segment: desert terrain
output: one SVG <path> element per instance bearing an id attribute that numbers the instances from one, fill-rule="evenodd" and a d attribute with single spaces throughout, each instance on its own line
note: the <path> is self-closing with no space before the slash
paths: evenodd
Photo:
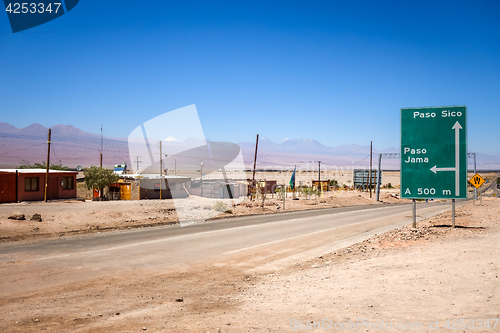
<path id="1" fill-rule="evenodd" d="M 286 211 L 346 207 L 346 206 L 392 204 L 410 202 L 409 200 L 399 198 L 399 172 L 384 173 L 380 201 L 375 200 L 376 196 L 373 190 L 371 197 L 369 193 L 356 190 L 328 191 L 319 196 L 304 197 L 301 193 L 297 192 L 296 197 L 300 200 L 292 200 L 293 194 L 288 192 L 284 208 L 283 201 L 278 195 L 268 194 L 263 202 L 261 197 L 251 202 L 247 197 L 233 207 L 228 203 L 231 213 L 220 213 L 214 211 L 214 200 L 205 198 L 193 197 L 182 199 L 176 199 L 175 205 L 173 200 L 108 201 L 101 202 L 85 200 L 59 200 L 46 203 L 42 202 L 24 202 L 0 205 L 0 242 L 61 237 L 77 234 L 94 233 L 100 233 L 109 231 L 165 225 L 179 223 L 174 206 L 178 205 L 195 215 L 208 215 L 218 218 L 259 214 L 274 214 Z M 292 173 L 273 172 L 257 174 L 256 179 L 277 179 L 278 183 L 289 182 Z M 340 185 L 352 185 L 352 173 L 325 173 L 325 179 L 337 179 Z M 306 173 L 297 173 L 297 187 L 300 182 L 309 183 L 313 175 Z M 14 213 L 24 215 L 26 219 L 21 221 L 8 219 Z M 490 182 L 497 178 L 496 173 L 482 175 Z M 41 214 L 42 222 L 29 219 L 35 214 Z M 486 190 L 485 195 L 496 195 L 500 190 Z M 485 189 L 491 184 L 485 184 L 481 189 Z M 393 189 L 386 186 L 390 181 Z"/>
<path id="2" fill-rule="evenodd" d="M 482 206 L 469 202 L 457 209 L 456 228 L 450 228 L 450 211 L 418 223 L 416 230 L 407 226 L 384 233 L 331 252 L 314 253 L 308 244 L 327 242 L 337 236 L 333 232 L 317 235 L 311 243 L 307 237 L 283 243 L 271 244 L 238 252 L 201 263 L 166 269 L 133 268 L 119 270 L 120 274 L 112 277 L 85 280 L 70 286 L 48 288 L 29 293 L 3 290 L 0 305 L 2 312 L 1 331 L 6 332 L 49 331 L 62 332 L 292 332 L 322 325 L 323 329 L 335 329 L 335 325 L 346 325 L 344 329 L 356 332 L 377 332 L 377 325 L 401 325 L 401 332 L 422 331 L 446 331 L 445 325 L 465 331 L 484 332 L 497 331 L 500 314 L 500 247 L 498 241 L 500 234 L 500 199 L 484 198 Z M 28 261 L 1 263 L 3 275 L 14 267 L 26 274 L 34 274 L 39 268 Z M 292 257 L 285 249 L 296 247 L 310 250 L 295 252 Z M 22 281 L 22 273 L 17 278 Z"/>
<path id="3" fill-rule="evenodd" d="M 498 197 L 484 196 L 482 201 L 461 201 L 456 210 L 456 228 L 452 228 L 450 210 L 419 222 L 414 230 L 408 225 L 372 236 L 363 237 L 366 223 L 353 228 L 360 236 L 347 238 L 342 246 L 333 246 L 343 234 L 342 228 L 230 252 L 206 260 L 171 266 L 131 265 L 104 262 L 94 267 L 83 262 L 75 267 L 55 264 L 47 266 L 37 264 L 44 258 L 0 262 L 0 273 L 5 279 L 0 284 L 1 332 L 55 331 L 62 332 L 288 332 L 308 330 L 347 330 L 357 332 L 372 332 L 392 329 L 403 332 L 420 331 L 424 332 L 453 330 L 482 332 L 499 331 L 500 287 L 500 201 Z M 55 239 L 78 240 L 81 234 L 112 232 L 118 230 L 159 226 L 177 223 L 173 202 L 169 200 L 115 201 L 63 201 L 45 203 L 27 202 L 0 205 L 0 257 L 8 258 L 9 244 L 43 244 L 44 240 Z M 284 213 L 282 199 L 267 196 L 262 207 L 262 199 L 251 201 L 246 199 L 232 208 L 232 212 L 219 214 L 215 219 L 222 222 L 225 217 L 284 214 L 288 211 L 328 209 L 355 206 L 377 205 L 381 208 L 411 202 L 398 197 L 399 189 L 383 189 L 379 203 L 368 192 L 346 191 L 324 192 L 322 196 L 287 198 Z M 192 210 L 206 209 L 200 201 L 187 198 L 181 203 Z M 27 220 L 13 220 L 6 218 L 14 212 L 24 214 Z M 28 219 L 34 214 L 41 214 L 42 222 Z M 32 276 L 40 276 L 40 280 L 31 284 Z M 408 204 L 408 219 L 412 212 Z M 71 285 L 64 281 L 71 277 Z"/>

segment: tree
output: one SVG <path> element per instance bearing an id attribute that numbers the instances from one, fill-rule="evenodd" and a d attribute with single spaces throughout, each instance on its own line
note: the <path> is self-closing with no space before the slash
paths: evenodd
<path id="1" fill-rule="evenodd" d="M 85 179 L 85 183 L 88 190 L 98 189 L 102 192 L 103 189 L 113 183 L 118 182 L 119 176 L 115 174 L 112 170 L 94 166 L 92 166 L 84 171 Z"/>
<path id="2" fill-rule="evenodd" d="M 45 169 L 47 168 L 47 164 L 44 160 L 42 163 L 37 163 L 31 164 L 27 161 L 23 160 L 21 165 L 17 168 L 20 169 Z M 54 170 L 61 170 L 65 171 L 69 170 L 69 168 L 60 164 L 50 164 L 49 169 Z"/>
<path id="3" fill-rule="evenodd" d="M 301 189 L 302 193 L 306 198 L 307 199 L 311 198 L 312 195 L 318 196 L 318 190 L 307 186 L 303 186 Z"/>

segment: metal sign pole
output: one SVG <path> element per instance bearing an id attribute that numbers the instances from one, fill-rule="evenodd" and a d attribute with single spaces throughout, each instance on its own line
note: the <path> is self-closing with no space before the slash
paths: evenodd
<path id="1" fill-rule="evenodd" d="M 454 229 L 455 227 L 455 199 L 452 199 L 452 225 Z"/>
<path id="2" fill-rule="evenodd" d="M 474 159 L 474 174 L 477 174 L 476 167 L 476 153 L 473 153 Z M 475 186 L 474 193 L 474 205 L 476 204 L 477 198 L 477 189 Z"/>
<path id="3" fill-rule="evenodd" d="M 413 217 L 412 228 L 416 228 L 416 200 L 414 199 L 412 200 L 413 204 Z"/>
<path id="4" fill-rule="evenodd" d="M 382 154 L 379 154 L 378 169 L 377 178 L 376 195 L 376 201 L 379 201 L 380 195 L 381 176 L 381 164 Z"/>

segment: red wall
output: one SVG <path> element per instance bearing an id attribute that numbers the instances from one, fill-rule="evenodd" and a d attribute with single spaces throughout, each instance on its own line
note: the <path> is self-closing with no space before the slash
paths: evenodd
<path id="1" fill-rule="evenodd" d="M 39 201 L 44 200 L 45 179 L 46 173 L 18 173 L 18 201 Z M 51 172 L 49 175 L 50 184 L 49 182 L 48 197 L 49 200 L 61 199 L 76 198 L 77 189 L 76 178 L 76 173 L 55 173 Z M 25 177 L 39 177 L 38 191 L 25 191 Z M 74 188 L 70 190 L 64 190 L 61 184 L 63 177 L 73 177 L 73 184 Z M 9 196 L 10 201 L 0 201 L 1 202 L 15 202 L 15 185 L 10 187 Z M 15 173 L 0 173 L 0 181 L 7 180 L 8 177 L 13 178 L 15 182 Z"/>

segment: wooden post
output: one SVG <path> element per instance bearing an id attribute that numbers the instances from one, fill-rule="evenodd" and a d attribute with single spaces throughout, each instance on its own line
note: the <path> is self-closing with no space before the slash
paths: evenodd
<path id="1" fill-rule="evenodd" d="M 321 178 L 320 174 L 321 170 L 320 167 L 321 161 L 318 161 L 318 178 L 319 186 L 321 186 Z"/>
<path id="2" fill-rule="evenodd" d="M 102 124 L 101 126 L 101 143 L 100 158 L 100 168 L 102 168 L 103 151 L 103 135 Z"/>
<path id="3" fill-rule="evenodd" d="M 284 183 L 283 182 L 283 187 L 282 191 L 283 195 L 283 210 L 285 210 L 285 203 L 286 191 L 286 187 Z"/>
<path id="4" fill-rule="evenodd" d="M 254 190 L 256 194 L 256 185 L 255 181 L 256 163 L 258 146 L 259 134 L 257 134 L 256 141 L 255 149 L 254 162 L 253 168 L 252 185 L 251 187 L 253 192 Z M 252 192 L 250 198 L 252 201 Z"/>
<path id="5" fill-rule="evenodd" d="M 49 127 L 48 134 L 48 142 L 47 140 L 48 145 L 47 156 L 46 175 L 45 182 L 44 197 L 44 201 L 47 202 L 47 196 L 49 179 L 49 175 L 50 157 L 50 152 L 51 134 L 51 130 Z"/>
<path id="6" fill-rule="evenodd" d="M 136 168 L 137 166 L 136 174 L 139 170 L 139 163 L 143 162 L 138 160 L 140 159 L 139 158 L 143 156 L 135 156 L 136 158 Z"/>
<path id="7" fill-rule="evenodd" d="M 162 186 L 163 178 L 162 161 L 162 141 L 159 142 L 160 154 L 160 159 L 159 164 L 160 168 L 159 173 L 160 171 L 160 201 L 162 198 Z"/>

